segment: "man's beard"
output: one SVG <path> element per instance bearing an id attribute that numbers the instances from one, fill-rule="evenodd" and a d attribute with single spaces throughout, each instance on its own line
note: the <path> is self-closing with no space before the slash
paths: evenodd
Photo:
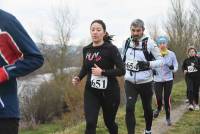
<path id="1" fill-rule="evenodd" d="M 132 41 L 135 42 L 139 41 L 139 40 L 142 36 L 143 35 L 139 36 L 132 36 Z"/>

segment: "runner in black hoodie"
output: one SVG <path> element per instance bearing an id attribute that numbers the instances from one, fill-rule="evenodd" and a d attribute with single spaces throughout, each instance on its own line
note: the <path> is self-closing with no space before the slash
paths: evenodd
<path id="1" fill-rule="evenodd" d="M 106 31 L 105 23 L 101 20 L 95 20 L 91 23 L 90 30 L 92 39 L 92 43 L 87 46 L 83 48 L 83 64 L 79 75 L 73 78 L 72 83 L 76 86 L 84 76 L 87 75 L 87 80 L 85 88 L 84 99 L 84 107 L 86 122 L 86 129 L 85 134 L 96 134 L 96 126 L 100 107 L 102 108 L 104 121 L 108 129 L 110 134 L 118 134 L 118 128 L 116 122 L 115 124 L 115 119 L 118 108 L 120 101 L 120 89 L 117 81 L 116 76 L 120 76 L 125 74 L 125 68 L 121 58 L 121 56 L 117 48 L 111 42 L 111 38 Z"/>
<path id="2" fill-rule="evenodd" d="M 184 60 L 182 67 L 182 69 L 187 78 L 187 88 L 189 92 L 189 104 L 188 109 L 191 110 L 199 110 L 199 94 L 200 78 L 200 58 L 196 56 L 197 52 L 195 48 L 193 47 L 189 47 L 188 52 L 189 57 Z"/>

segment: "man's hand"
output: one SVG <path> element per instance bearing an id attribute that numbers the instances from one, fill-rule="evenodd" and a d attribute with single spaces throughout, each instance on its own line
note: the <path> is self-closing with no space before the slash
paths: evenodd
<path id="1" fill-rule="evenodd" d="M 103 70 L 95 64 L 94 63 L 94 67 L 92 67 L 92 74 L 96 76 L 101 76 L 102 74 L 102 72 Z"/>
<path id="2" fill-rule="evenodd" d="M 140 70 L 148 69 L 150 65 L 151 64 L 147 61 L 138 61 L 137 66 L 139 67 L 139 71 Z"/>

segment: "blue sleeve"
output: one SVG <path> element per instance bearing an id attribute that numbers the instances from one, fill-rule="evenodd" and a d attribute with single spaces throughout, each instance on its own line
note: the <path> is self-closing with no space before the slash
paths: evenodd
<path id="1" fill-rule="evenodd" d="M 5 66 L 4 67 L 8 75 L 9 79 L 15 78 L 21 76 L 23 76 L 30 73 L 34 71 L 43 65 L 44 60 L 43 57 L 33 41 L 20 23 L 14 16 L 12 17 L 8 17 L 6 21 L 7 22 L 4 26 L 4 31 L 6 31 L 10 36 L 14 42 L 16 46 L 22 54 L 22 58 L 16 60 L 13 64 L 9 64 Z"/>

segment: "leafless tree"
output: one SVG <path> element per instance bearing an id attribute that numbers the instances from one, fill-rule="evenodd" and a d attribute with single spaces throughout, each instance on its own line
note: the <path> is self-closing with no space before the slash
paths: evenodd
<path id="1" fill-rule="evenodd" d="M 70 60 L 71 57 L 68 55 L 69 51 L 69 42 L 71 37 L 71 33 L 73 29 L 75 24 L 75 20 L 68 7 L 63 5 L 58 8 L 54 9 L 53 10 L 51 19 L 53 24 L 54 34 L 50 39 L 54 41 L 51 45 L 47 45 L 48 40 L 45 38 L 44 31 L 41 29 L 38 30 L 36 36 L 41 47 L 45 58 L 45 69 L 49 70 L 49 73 L 53 73 L 53 80 L 44 82 L 36 92 L 31 94 L 31 96 L 22 96 L 22 113 L 25 120 L 29 121 L 33 121 L 37 123 L 43 123 L 51 120 L 55 117 L 62 116 L 63 112 L 70 111 L 74 114 L 77 113 L 74 117 L 78 117 L 84 115 L 80 113 L 80 108 L 82 109 L 83 104 L 82 103 L 82 90 L 73 87 L 71 83 L 72 76 L 76 73 L 74 70 L 67 73 L 64 71 L 67 66 L 67 64 Z"/>
<path id="2" fill-rule="evenodd" d="M 166 32 L 168 35 L 170 39 L 169 47 L 174 51 L 176 52 L 177 57 L 179 61 L 182 61 L 186 56 L 186 54 L 185 53 L 188 46 L 189 45 L 193 43 L 193 37 L 195 29 L 195 28 L 193 24 L 195 20 L 192 18 L 194 17 L 189 15 L 187 10 L 185 10 L 184 3 L 185 5 L 184 0 L 171 0 L 171 8 L 168 14 L 168 19 L 165 26 L 166 30 Z"/>
<path id="3" fill-rule="evenodd" d="M 161 33 L 159 29 L 160 29 L 160 28 L 157 23 L 152 23 L 148 25 L 147 26 L 148 30 L 151 37 L 155 40 L 156 40 L 156 39 L 160 34 Z"/>
<path id="4" fill-rule="evenodd" d="M 193 9 L 190 14 L 191 14 L 191 17 L 192 15 L 195 21 L 196 22 L 192 25 L 194 25 L 196 30 L 194 34 L 194 44 L 199 50 L 200 48 L 200 1 L 198 0 L 192 0 L 192 5 Z"/>
<path id="5" fill-rule="evenodd" d="M 58 8 L 53 10 L 52 16 L 52 20 L 54 25 L 55 35 L 54 39 L 56 43 L 58 49 L 58 53 L 59 61 L 57 61 L 58 68 L 61 74 L 63 73 L 63 68 L 64 70 L 65 66 L 67 55 L 69 43 L 72 31 L 75 25 L 75 19 L 69 9 L 67 5 L 62 5 Z"/>

